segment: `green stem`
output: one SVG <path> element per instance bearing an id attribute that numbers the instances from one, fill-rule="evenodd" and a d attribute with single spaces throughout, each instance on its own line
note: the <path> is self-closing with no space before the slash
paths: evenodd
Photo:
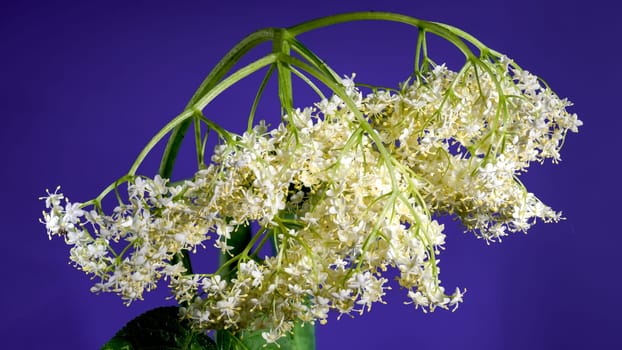
<path id="1" fill-rule="evenodd" d="M 281 105 L 287 115 L 290 120 L 290 122 L 293 126 L 293 93 L 291 73 L 289 65 L 281 60 L 277 60 L 278 92 Z M 280 54 L 290 56 L 290 45 L 288 41 L 289 36 L 290 36 L 286 29 L 280 29 L 275 32 L 275 37 L 273 41 L 273 54 Z"/>
<path id="2" fill-rule="evenodd" d="M 191 123 L 192 121 L 193 112 L 190 110 L 185 110 L 168 123 L 150 140 L 140 153 L 132 165 L 129 171 L 128 170 L 128 175 L 135 175 L 136 171 L 147 155 L 156 144 L 169 132 L 183 125 Z M 160 175 L 164 178 L 170 178 L 170 177 L 170 173 L 163 172 L 161 168 Z M 168 176 L 164 176 L 163 174 L 168 175 Z"/>
<path id="3" fill-rule="evenodd" d="M 418 33 L 418 38 L 416 47 L 415 58 L 414 73 L 418 79 L 420 78 L 420 74 L 421 64 L 420 62 L 422 53 L 421 52 L 422 47 L 425 40 L 425 30 L 421 29 L 420 29 Z"/>
<path id="4" fill-rule="evenodd" d="M 202 139 L 201 134 L 202 133 L 201 128 L 200 118 L 196 117 L 193 118 L 194 124 L 195 144 L 197 160 L 197 167 L 202 170 L 205 166 L 204 161 L 204 156 L 203 151 L 204 151 Z M 209 133 L 209 127 L 208 130 Z"/>
<path id="5" fill-rule="evenodd" d="M 455 31 L 453 27 L 433 22 L 429 22 L 408 16 L 394 13 L 382 12 L 354 12 L 320 18 L 302 23 L 292 27 L 288 28 L 288 32 L 295 36 L 316 29 L 341 23 L 366 20 L 372 20 L 396 22 L 412 25 L 420 29 L 437 35 L 449 41 L 463 53 L 467 59 L 475 56 L 468 46 L 462 40 L 458 34 L 467 34 L 461 31 Z"/>
<path id="6" fill-rule="evenodd" d="M 274 63 L 276 59 L 276 54 L 270 54 L 240 69 L 219 83 L 202 96 L 187 109 L 168 123 L 148 142 L 134 162 L 127 174 L 133 176 L 147 155 L 160 140 L 169 132 L 175 129 L 176 130 L 188 123 L 192 122 L 192 117 L 197 115 L 205 106 L 225 90 L 242 79 L 267 65 Z M 160 175 L 164 178 L 170 178 L 172 168 L 179 148 L 166 153 L 163 158 L 167 164 L 164 168 L 160 167 Z M 223 129 L 213 122 L 209 120 L 204 120 L 212 129 L 222 131 L 221 136 L 229 134 Z M 183 137 L 181 134 L 180 138 L 179 143 Z M 171 143 L 169 138 L 169 143 L 166 149 Z M 170 167 L 170 171 L 165 170 Z"/>
<path id="7" fill-rule="evenodd" d="M 319 57 L 299 41 L 294 38 L 295 37 L 290 37 L 289 41 L 291 46 L 293 50 L 317 68 L 322 71 L 326 75 L 332 77 L 332 80 L 336 82 L 340 82 L 340 78 L 338 74 Z"/>
<path id="8" fill-rule="evenodd" d="M 217 84 L 242 57 L 253 48 L 260 44 L 273 38 L 274 34 L 274 30 L 269 28 L 257 31 L 247 36 L 229 51 L 216 65 L 204 80 L 191 98 L 186 107 L 186 109 L 192 106 Z M 188 120 L 178 125 L 171 134 L 162 158 L 159 172 L 162 177 L 167 178 L 171 177 L 174 164 L 182 141 L 190 125 L 191 121 Z"/>
<path id="9" fill-rule="evenodd" d="M 290 70 L 298 77 L 304 82 L 317 94 L 320 99 L 324 100 L 327 98 L 326 97 L 318 87 L 309 79 L 301 72 L 296 69 L 297 68 L 291 67 L 290 66 Z"/>
<path id="10" fill-rule="evenodd" d="M 214 99 L 221 93 L 242 79 L 266 66 L 267 66 L 276 62 L 278 55 L 273 53 L 265 56 L 241 68 L 237 71 L 233 73 L 225 79 L 224 79 L 200 97 L 191 107 L 195 110 L 202 110 Z"/>
<path id="11" fill-rule="evenodd" d="M 250 132 L 253 128 L 255 113 L 259 102 L 263 94 L 263 92 L 274 70 L 275 66 L 273 63 L 269 68 L 261 83 L 259 87 L 252 105 L 251 109 L 247 123 L 247 132 Z"/>

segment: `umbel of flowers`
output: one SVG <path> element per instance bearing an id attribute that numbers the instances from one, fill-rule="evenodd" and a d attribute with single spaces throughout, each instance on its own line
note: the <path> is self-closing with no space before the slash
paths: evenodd
<path id="1" fill-rule="evenodd" d="M 194 121 L 199 168 L 192 178 L 172 184 L 165 176 L 145 177 L 134 174 L 141 158 L 124 178 L 128 194 L 109 215 L 103 211 L 100 200 L 119 184 L 115 183 L 95 199 L 85 203 L 71 202 L 57 190 L 44 197 L 47 209 L 42 216 L 50 238 L 61 235 L 71 247 L 70 258 L 75 266 L 98 279 L 91 291 L 117 293 L 129 304 L 166 279 L 184 314 L 199 328 L 221 330 L 264 329 L 262 337 L 272 343 L 293 329 L 295 322 L 325 323 L 332 309 L 341 314 L 361 314 L 382 300 L 388 288 L 387 269 L 395 268 L 407 303 L 426 312 L 439 308 L 455 310 L 463 300 L 464 289 L 455 288 L 448 292 L 440 283 L 437 256 L 445 241 L 443 227 L 432 216 L 446 213 L 457 217 L 467 230 L 491 243 L 512 232 L 525 232 L 539 219 L 545 222 L 560 221 L 561 215 L 544 204 L 517 179 L 533 161 L 560 160 L 559 150 L 568 131 L 576 132 L 582 121 L 565 109 L 572 104 L 558 96 L 533 75 L 456 28 L 415 20 L 420 29 L 415 73 L 395 89 L 372 89 L 364 93 L 352 77 L 340 78 L 294 37 L 314 25 L 303 25 L 272 33 L 276 51 L 251 68 L 270 67 L 267 76 L 276 70 L 279 76 L 279 91 L 285 112 L 281 123 L 271 128 L 262 121 L 254 125 L 251 114 L 248 130 L 240 135 L 225 130 L 203 116 L 200 109 L 232 83 L 217 72 L 196 99 L 153 142 L 185 120 Z M 433 63 L 427 56 L 425 32 L 437 33 L 464 50 L 459 44 L 466 39 L 481 50 L 479 58 L 467 52 L 465 65 L 457 72 Z M 225 258 L 217 272 L 193 274 L 183 252 L 214 245 Z M 294 109 L 291 100 L 291 72 L 301 77 L 319 93 L 319 103 L 302 109 Z M 218 133 L 222 141 L 214 150 L 208 165 L 203 164 L 201 124 Z M 332 89 L 333 95 L 326 98 L 307 76 L 314 77 Z M 259 252 L 267 244 L 273 245 L 273 256 L 260 257 Z M 238 80 L 251 73 L 244 68 L 231 75 Z M 306 59 L 306 63 L 289 54 L 291 48 Z M 244 233 L 248 238 L 241 246 L 235 236 Z M 258 229 L 250 233 L 251 224 Z"/>

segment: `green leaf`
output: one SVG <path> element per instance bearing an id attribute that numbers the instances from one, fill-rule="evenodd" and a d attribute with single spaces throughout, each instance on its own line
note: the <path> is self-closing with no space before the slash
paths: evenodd
<path id="1" fill-rule="evenodd" d="M 276 344 L 267 344 L 261 335 L 264 330 L 252 331 L 245 331 L 235 334 L 226 330 L 217 332 L 217 349 L 220 350 L 315 350 L 315 341 L 314 326 L 309 324 L 304 324 L 304 326 L 300 323 L 295 326 L 293 332 L 278 340 Z"/>
<path id="2" fill-rule="evenodd" d="M 215 350 L 216 346 L 213 340 L 203 332 L 193 330 L 187 320 L 180 320 L 178 315 L 179 307 L 159 307 L 142 314 L 130 322 L 124 327 L 108 342 L 100 350 L 147 350 L 151 349 L 182 350 Z"/>

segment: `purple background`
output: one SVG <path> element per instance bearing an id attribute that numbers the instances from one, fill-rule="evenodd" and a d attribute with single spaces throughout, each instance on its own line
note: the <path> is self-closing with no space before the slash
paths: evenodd
<path id="1" fill-rule="evenodd" d="M 49 241 L 38 219 L 43 206 L 36 198 L 59 183 L 73 201 L 89 200 L 113 180 L 125 173 L 143 145 L 171 118 L 181 111 L 193 92 L 217 60 L 243 36 L 264 26 L 289 26 L 319 16 L 359 10 L 391 11 L 459 26 L 494 48 L 509 55 L 525 68 L 544 77 L 558 94 L 570 98 L 585 125 L 579 135 L 569 135 L 558 166 L 533 167 L 523 179 L 530 190 L 569 218 L 558 225 L 537 224 L 527 236 L 516 235 L 490 247 L 452 225 L 447 225 L 447 249 L 440 255 L 443 284 L 450 289 L 457 285 L 468 289 L 464 304 L 454 313 L 442 311 L 427 315 L 401 304 L 405 293 L 393 289 L 386 305 L 378 305 L 364 317 L 333 319 L 318 328 L 318 349 L 434 348 L 439 349 L 581 349 L 621 347 L 620 238 L 618 225 L 620 191 L 618 137 L 622 124 L 620 114 L 620 27 L 614 1 L 597 0 L 582 2 L 532 0 L 514 1 L 444 1 L 439 5 L 418 1 L 355 1 L 258 2 L 247 6 L 237 1 L 164 4 L 148 1 L 122 3 L 100 2 L 0 4 L 0 143 L 3 157 L 1 178 L 2 254 L 1 319 L 2 349 L 97 349 L 131 318 L 155 306 L 166 304 L 167 289 L 161 288 L 128 308 L 114 295 L 94 295 L 89 292 L 90 280 L 68 264 L 68 249 L 60 239 Z M 335 27 L 299 37 L 342 74 L 357 72 L 361 81 L 394 86 L 409 73 L 416 31 L 404 25 L 377 23 L 368 27 L 360 23 Z M 244 127 L 257 78 L 222 97 L 206 112 L 218 122 L 238 130 Z M 176 177 L 191 174 L 195 155 L 187 148 Z M 275 98 L 268 95 L 260 117 L 276 118 Z M 153 176 L 159 156 L 154 154 L 140 172 Z M 444 56 L 445 46 L 438 46 L 437 60 Z M 295 104 L 302 106 L 306 99 L 298 99 Z"/>

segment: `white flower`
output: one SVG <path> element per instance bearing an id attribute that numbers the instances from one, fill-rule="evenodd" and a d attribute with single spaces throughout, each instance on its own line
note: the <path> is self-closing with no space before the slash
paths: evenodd
<path id="1" fill-rule="evenodd" d="M 454 311 L 458 308 L 459 304 L 463 302 L 463 297 L 466 290 L 462 291 L 458 288 L 457 287 L 454 293 L 451 297 L 451 299 L 449 303 L 449 306 L 453 306 L 455 307 L 451 310 Z"/>
<path id="2" fill-rule="evenodd" d="M 49 190 L 46 189 L 47 196 L 41 197 L 40 196 L 39 200 L 44 200 L 45 202 L 45 206 L 48 210 L 49 209 L 60 206 L 62 199 L 64 199 L 64 195 L 62 193 L 58 193 L 59 189 L 60 191 L 60 186 L 57 186 L 54 192 L 50 194 Z"/>

